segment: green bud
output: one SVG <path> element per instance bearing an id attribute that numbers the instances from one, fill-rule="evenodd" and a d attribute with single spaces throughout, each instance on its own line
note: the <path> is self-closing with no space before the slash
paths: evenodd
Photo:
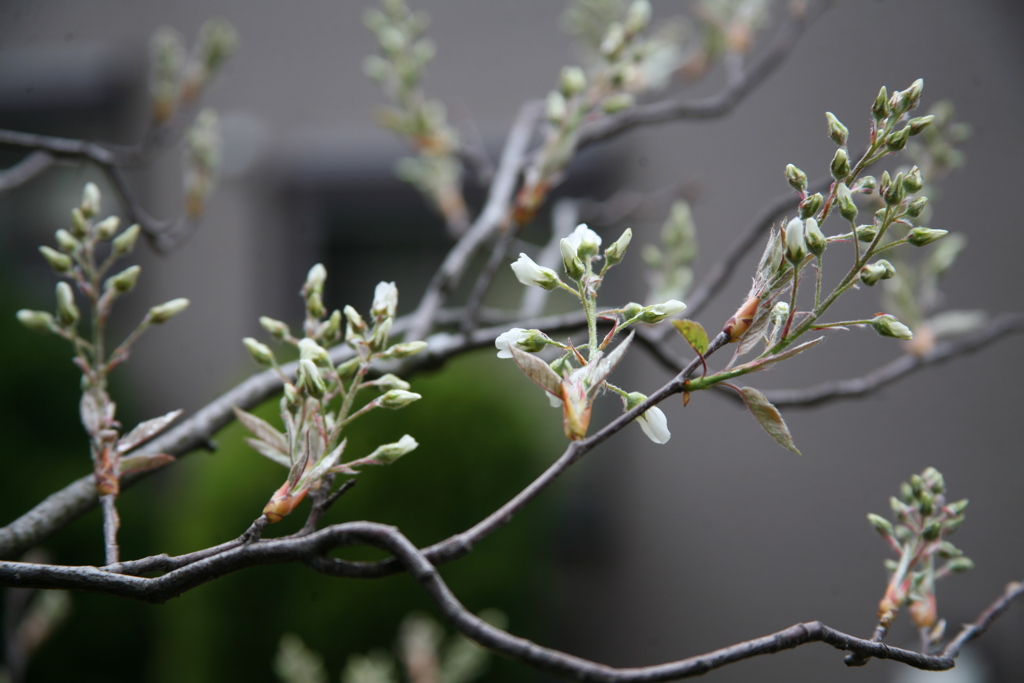
<path id="1" fill-rule="evenodd" d="M 63 229 L 58 229 L 55 234 L 55 239 L 61 251 L 69 254 L 74 252 L 79 247 L 80 243 L 72 234 Z"/>
<path id="2" fill-rule="evenodd" d="M 298 346 L 300 353 L 300 359 L 312 361 L 316 365 L 324 367 L 331 367 L 332 363 L 329 355 L 327 351 L 312 339 L 304 338 L 298 342 Z"/>
<path id="3" fill-rule="evenodd" d="M 813 218 L 807 218 L 805 221 L 805 242 L 809 251 L 817 257 L 820 257 L 826 249 L 827 243 L 826 238 L 819 228 L 817 221 Z"/>
<path id="4" fill-rule="evenodd" d="M 259 323 L 263 329 L 277 339 L 283 339 L 291 334 L 288 325 L 283 322 L 262 315 L 259 319 Z"/>
<path id="5" fill-rule="evenodd" d="M 407 391 L 412 387 L 409 383 L 391 373 L 387 373 L 379 378 L 374 382 L 375 386 L 383 393 L 393 390 L 402 390 Z"/>
<path id="6" fill-rule="evenodd" d="M 841 123 L 831 112 L 826 112 L 828 127 L 828 134 L 831 140 L 844 148 L 846 145 L 849 132 L 846 126 Z"/>
<path id="7" fill-rule="evenodd" d="M 911 230 L 908 236 L 909 243 L 915 246 L 924 246 L 944 237 L 948 234 L 948 231 L 939 229 L 932 229 L 924 227 L 916 227 Z"/>
<path id="8" fill-rule="evenodd" d="M 389 358 L 402 359 L 417 354 L 427 348 L 428 344 L 424 341 L 415 341 L 396 344 L 387 349 L 382 355 L 382 357 Z"/>
<path id="9" fill-rule="evenodd" d="M 382 464 L 391 464 L 406 454 L 416 449 L 419 445 L 414 438 L 406 434 L 397 442 L 382 445 L 373 451 L 368 458 Z"/>
<path id="10" fill-rule="evenodd" d="M 644 30 L 650 21 L 652 10 L 649 0 L 634 0 L 627 12 L 624 24 L 624 28 L 627 34 L 634 35 Z"/>
<path id="11" fill-rule="evenodd" d="M 135 286 L 139 276 L 141 269 L 138 265 L 134 265 L 110 277 L 106 280 L 104 285 L 105 289 L 112 289 L 123 294 L 131 291 Z"/>
<path id="12" fill-rule="evenodd" d="M 836 196 L 840 214 L 846 219 L 850 221 L 855 221 L 859 210 L 854 201 L 850 190 L 845 183 L 840 182 L 837 186 L 836 191 Z"/>
<path id="13" fill-rule="evenodd" d="M 778 326 L 788 319 L 790 308 L 788 303 L 784 301 L 779 301 L 772 307 L 770 315 L 770 324 Z"/>
<path id="14" fill-rule="evenodd" d="M 47 332 L 51 332 L 55 330 L 55 325 L 53 316 L 49 313 L 42 311 L 37 311 L 25 309 L 21 309 L 16 312 L 16 316 L 19 322 L 31 331 L 43 333 Z"/>
<path id="15" fill-rule="evenodd" d="M 61 324 L 65 326 L 70 326 L 76 324 L 80 317 L 80 313 L 74 301 L 74 295 L 70 285 L 66 282 L 59 282 L 56 286 L 57 316 Z"/>
<path id="16" fill-rule="evenodd" d="M 116 235 L 120 225 L 120 218 L 116 216 L 110 216 L 105 219 L 96 223 L 94 226 L 95 233 L 98 239 L 103 240 L 107 240 L 111 239 Z"/>
<path id="17" fill-rule="evenodd" d="M 251 337 L 246 337 L 241 341 L 253 358 L 259 365 L 272 365 L 274 362 L 274 355 L 270 348 Z"/>
<path id="18" fill-rule="evenodd" d="M 608 27 L 600 45 L 600 52 L 606 57 L 610 59 L 614 59 L 623 47 L 626 39 L 624 28 L 619 22 L 612 22 Z"/>
<path id="19" fill-rule="evenodd" d="M 361 336 L 365 335 L 368 327 L 361 315 L 350 305 L 346 305 L 343 310 L 349 326 L 352 330 L 354 334 Z"/>
<path id="20" fill-rule="evenodd" d="M 683 311 L 687 307 L 683 302 L 676 300 L 670 300 L 662 303 L 645 307 L 640 314 L 639 318 L 639 322 L 651 324 L 658 323 Z"/>
<path id="21" fill-rule="evenodd" d="M 908 216 L 916 218 L 922 213 L 928 201 L 928 197 L 918 197 L 908 205 L 906 212 Z"/>
<path id="22" fill-rule="evenodd" d="M 322 294 L 324 285 L 327 275 L 326 269 L 322 264 L 318 263 L 313 266 L 309 271 L 305 282 L 302 289 L 302 293 L 308 295 L 314 292 Z"/>
<path id="23" fill-rule="evenodd" d="M 933 114 L 920 117 L 914 118 L 908 122 L 907 127 L 911 136 L 917 135 L 934 121 L 935 117 Z"/>
<path id="24" fill-rule="evenodd" d="M 321 398 L 326 394 L 327 388 L 316 366 L 311 359 L 300 359 L 297 372 L 297 385 L 313 398 Z"/>
<path id="25" fill-rule="evenodd" d="M 891 264 L 887 260 L 881 259 L 874 263 L 865 265 L 860 272 L 860 279 L 865 285 L 872 286 L 880 280 L 889 279 L 895 275 L 895 270 Z"/>
<path id="26" fill-rule="evenodd" d="M 923 90 L 923 79 L 917 79 L 910 87 L 901 93 L 906 107 L 903 111 L 908 111 L 917 107 L 919 103 Z"/>
<path id="27" fill-rule="evenodd" d="M 906 190 L 903 183 L 903 173 L 898 173 L 887 188 L 883 186 L 882 196 L 885 202 L 889 206 L 894 206 L 901 203 L 905 196 Z"/>
<path id="28" fill-rule="evenodd" d="M 73 263 L 72 259 L 66 254 L 60 252 L 47 246 L 40 246 L 38 249 L 40 253 L 47 261 L 56 274 L 62 274 L 68 273 L 72 269 Z"/>
<path id="29" fill-rule="evenodd" d="M 908 171 L 903 180 L 903 185 L 906 190 L 911 193 L 919 191 L 923 186 L 923 179 L 921 175 L 920 170 L 916 165 Z"/>
<path id="30" fill-rule="evenodd" d="M 950 519 L 943 523 L 943 528 L 946 534 L 952 534 L 956 532 L 962 524 L 965 518 L 963 515 L 961 515 Z"/>
<path id="31" fill-rule="evenodd" d="M 872 107 L 872 114 L 877 121 L 880 121 L 888 117 L 890 112 L 888 104 L 888 95 L 885 86 L 882 86 Z"/>
<path id="32" fill-rule="evenodd" d="M 793 189 L 799 192 L 805 192 L 807 185 L 807 177 L 805 173 L 793 164 L 788 164 L 785 168 L 785 174 L 787 181 Z"/>
<path id="33" fill-rule="evenodd" d="M 891 151 L 901 151 L 905 146 L 910 132 L 909 127 L 904 127 L 898 131 L 894 131 L 887 136 L 885 143 L 887 148 Z"/>
<path id="34" fill-rule="evenodd" d="M 335 309 L 327 321 L 320 326 L 319 330 L 319 334 L 325 341 L 332 341 L 338 338 L 340 334 L 341 321 L 342 315 L 340 310 Z"/>
<path id="35" fill-rule="evenodd" d="M 139 224 L 133 224 L 112 240 L 112 250 L 115 255 L 121 256 L 131 252 L 135 245 L 141 230 Z"/>
<path id="36" fill-rule="evenodd" d="M 422 398 L 420 394 L 399 389 L 395 389 L 387 392 L 376 400 L 376 403 L 382 407 L 392 409 L 397 409 L 402 408 L 411 403 Z"/>
<path id="37" fill-rule="evenodd" d="M 921 492 L 918 498 L 918 507 L 922 515 L 926 517 L 934 513 L 934 498 L 929 489 Z"/>
<path id="38" fill-rule="evenodd" d="M 942 494 L 945 490 L 945 484 L 943 475 L 935 467 L 927 467 L 922 473 L 922 477 L 933 494 Z"/>
<path id="39" fill-rule="evenodd" d="M 566 66 L 561 70 L 560 79 L 560 90 L 562 95 L 566 98 L 571 98 L 583 92 L 587 86 L 587 80 L 584 72 L 579 66 Z"/>
<path id="40" fill-rule="evenodd" d="M 974 565 L 973 561 L 966 557 L 957 557 L 946 563 L 945 568 L 954 573 L 962 573 L 973 569 Z"/>
<path id="41" fill-rule="evenodd" d="M 376 351 L 383 351 L 387 346 L 391 328 L 393 324 L 393 318 L 386 318 L 375 326 L 373 333 L 369 341 L 371 347 Z"/>
<path id="42" fill-rule="evenodd" d="M 932 541 L 938 539 L 942 532 L 942 524 L 937 521 L 931 521 L 922 531 L 922 538 L 926 541 Z"/>
<path id="43" fill-rule="evenodd" d="M 585 268 L 582 262 L 578 257 L 576 247 L 567 239 L 563 238 L 560 242 L 560 249 L 563 261 L 564 268 L 568 276 L 572 279 L 577 281 L 585 275 Z"/>
<path id="44" fill-rule="evenodd" d="M 942 541 L 939 546 L 937 553 L 940 557 L 949 558 L 959 557 L 963 555 L 963 552 L 948 541 Z"/>
<path id="45" fill-rule="evenodd" d="M 802 200 L 799 205 L 799 214 L 801 219 L 806 219 L 815 215 L 821 207 L 823 203 L 823 196 L 819 193 L 815 193 Z"/>
<path id="46" fill-rule="evenodd" d="M 325 308 L 322 299 L 321 291 L 312 291 L 307 295 L 306 308 L 309 315 L 315 318 L 319 318 L 325 314 Z"/>
<path id="47" fill-rule="evenodd" d="M 913 474 L 910 479 L 910 484 L 915 500 L 917 499 L 925 488 L 923 478 L 917 474 Z"/>
<path id="48" fill-rule="evenodd" d="M 851 189 L 851 191 L 864 192 L 869 193 L 875 190 L 877 182 L 874 176 L 867 175 L 860 178 Z"/>
<path id="49" fill-rule="evenodd" d="M 295 407 L 300 404 L 301 400 L 297 387 L 293 384 L 288 382 L 284 384 L 283 393 L 285 402 L 288 406 Z"/>
<path id="50" fill-rule="evenodd" d="M 881 314 L 872 319 L 871 324 L 874 329 L 882 336 L 906 340 L 912 340 L 913 334 L 909 327 L 898 321 L 894 316 L 887 314 Z"/>
<path id="51" fill-rule="evenodd" d="M 627 320 L 631 320 L 637 317 L 643 311 L 644 307 L 638 303 L 632 302 L 623 308 L 623 314 Z"/>
<path id="52" fill-rule="evenodd" d="M 361 361 L 359 357 L 357 356 L 344 362 L 335 368 L 341 379 L 345 380 L 350 378 L 355 375 L 355 373 L 359 366 Z"/>
<path id="53" fill-rule="evenodd" d="M 831 174 L 835 180 L 843 181 L 847 178 L 851 170 L 849 159 L 845 150 L 841 148 L 837 150 L 830 167 Z"/>
<path id="54" fill-rule="evenodd" d="M 160 305 L 154 306 L 149 310 L 148 315 L 151 322 L 157 324 L 161 324 L 177 315 L 186 309 L 189 304 L 189 300 L 185 298 L 176 298 Z"/>
<path id="55" fill-rule="evenodd" d="M 879 533 L 885 537 L 892 537 L 896 534 L 892 524 L 885 518 L 873 513 L 869 513 L 867 516 L 869 522 Z"/>
<path id="56" fill-rule="evenodd" d="M 902 482 L 900 486 L 900 491 L 901 499 L 906 503 L 911 503 L 914 499 L 914 495 L 913 488 L 910 483 L 906 482 Z"/>
<path id="57" fill-rule="evenodd" d="M 99 213 L 101 202 L 101 195 L 97 186 L 93 182 L 88 182 L 84 187 L 81 202 L 79 208 L 84 218 L 91 218 Z"/>
<path id="58" fill-rule="evenodd" d="M 602 111 L 606 114 L 614 114 L 634 106 L 635 104 L 635 97 L 631 93 L 621 92 L 608 96 L 601 101 L 601 105 Z"/>
<path id="59" fill-rule="evenodd" d="M 605 260 L 607 265 L 611 266 L 621 262 L 631 241 L 632 235 L 631 229 L 627 228 L 622 234 L 619 239 L 612 243 L 605 251 Z"/>
<path id="60" fill-rule="evenodd" d="M 961 500 L 947 504 L 946 507 L 952 515 L 959 515 L 963 513 L 966 508 L 968 504 L 968 499 L 963 499 Z"/>
<path id="61" fill-rule="evenodd" d="M 71 216 L 72 234 L 77 238 L 83 238 L 88 234 L 89 228 L 89 224 L 87 219 L 80 208 L 77 207 L 71 210 Z"/>

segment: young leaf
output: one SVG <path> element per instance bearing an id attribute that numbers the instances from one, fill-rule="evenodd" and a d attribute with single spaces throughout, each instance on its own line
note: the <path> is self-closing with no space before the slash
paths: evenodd
<path id="1" fill-rule="evenodd" d="M 291 466 L 290 458 L 288 454 L 278 450 L 266 442 L 256 438 L 252 438 L 246 437 L 245 441 L 253 450 L 276 463 L 288 468 L 292 467 Z"/>
<path id="2" fill-rule="evenodd" d="M 633 338 L 635 333 L 631 332 L 629 336 L 604 358 L 595 357 L 589 365 L 582 369 L 585 373 L 584 382 L 587 392 L 591 392 L 596 390 L 623 358 Z"/>
<path id="3" fill-rule="evenodd" d="M 183 412 L 179 409 L 168 413 L 162 416 L 145 421 L 139 424 L 127 434 L 118 441 L 117 450 L 121 453 L 126 453 L 152 438 L 161 432 Z"/>
<path id="4" fill-rule="evenodd" d="M 778 354 L 755 360 L 740 367 L 747 367 L 755 371 L 762 370 L 775 363 L 791 358 L 824 340 L 823 336 L 790 348 Z"/>
<path id="5" fill-rule="evenodd" d="M 781 445 L 799 455 L 802 454 L 796 447 L 791 435 L 780 413 L 767 399 L 762 393 L 751 387 L 743 387 L 740 391 L 745 404 L 750 411 L 767 433 Z"/>
<path id="6" fill-rule="evenodd" d="M 694 321 L 684 319 L 672 321 L 673 326 L 677 329 L 687 342 L 699 355 L 703 356 L 706 352 L 709 342 L 707 334 L 704 328 L 698 323 Z"/>
<path id="7" fill-rule="evenodd" d="M 554 370 L 543 360 L 529 353 L 520 350 L 511 345 L 509 348 L 516 363 L 527 376 L 539 386 L 555 396 L 560 396 L 562 380 Z"/>
<path id="8" fill-rule="evenodd" d="M 734 358 L 738 358 L 752 350 L 756 345 L 762 341 L 769 324 L 771 315 L 772 303 L 769 299 L 769 301 L 761 301 L 754 319 L 750 326 L 741 338 L 734 356 Z"/>
<path id="9" fill-rule="evenodd" d="M 267 422 L 252 414 L 233 406 L 233 408 L 236 418 L 254 435 L 275 449 L 286 455 L 288 454 L 289 450 L 288 444 L 285 438 L 280 432 Z"/>

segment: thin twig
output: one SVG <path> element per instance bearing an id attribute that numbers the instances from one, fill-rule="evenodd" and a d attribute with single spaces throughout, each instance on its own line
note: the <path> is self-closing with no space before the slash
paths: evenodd
<path id="1" fill-rule="evenodd" d="M 510 246 L 516 238 L 516 231 L 515 226 L 510 226 L 501 233 L 492 250 L 487 263 L 475 282 L 465 307 L 465 314 L 460 323 L 460 331 L 465 335 L 470 334 L 477 324 L 479 311 L 483 300 L 498 270 L 505 260 Z"/>
<path id="2" fill-rule="evenodd" d="M 5 192 L 21 185 L 31 180 L 51 166 L 56 162 L 56 157 L 48 151 L 36 150 L 27 155 L 17 163 L 0 172 L 0 192 Z"/>
<path id="3" fill-rule="evenodd" d="M 103 514 L 103 522 L 105 557 L 105 564 L 110 565 L 119 562 L 119 548 L 117 540 L 117 534 L 120 524 L 119 516 L 116 507 L 116 494 L 110 493 L 100 497 Z"/>

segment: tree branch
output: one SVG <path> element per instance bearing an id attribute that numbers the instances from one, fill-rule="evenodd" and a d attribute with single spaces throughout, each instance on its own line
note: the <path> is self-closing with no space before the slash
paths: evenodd
<path id="1" fill-rule="evenodd" d="M 15 164 L 0 172 L 0 192 L 4 192 L 19 186 L 31 180 L 54 164 L 57 160 L 55 156 L 49 152 L 41 150 L 35 150 Z"/>

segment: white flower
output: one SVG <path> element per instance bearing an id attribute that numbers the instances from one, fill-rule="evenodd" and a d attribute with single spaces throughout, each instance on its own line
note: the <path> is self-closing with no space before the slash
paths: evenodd
<path id="1" fill-rule="evenodd" d="M 789 260 L 794 263 L 798 263 L 802 261 L 806 255 L 805 230 L 805 222 L 798 217 L 793 219 L 787 224 L 786 229 L 785 243 Z"/>
<path id="2" fill-rule="evenodd" d="M 398 290 L 394 282 L 382 282 L 376 285 L 371 311 L 371 315 L 375 317 L 381 316 L 386 317 L 395 317 L 398 298 Z"/>
<path id="3" fill-rule="evenodd" d="M 381 445 L 372 453 L 365 460 L 374 460 L 381 464 L 389 464 L 393 462 L 417 448 L 419 444 L 414 438 L 406 434 L 397 442 Z"/>
<path id="4" fill-rule="evenodd" d="M 512 358 L 512 354 L 509 348 L 512 344 L 521 349 L 520 340 L 526 331 L 524 328 L 513 328 L 508 331 L 498 336 L 495 341 L 495 347 L 499 350 L 497 356 L 500 358 Z"/>
<path id="5" fill-rule="evenodd" d="M 645 307 L 639 319 L 642 323 L 655 323 L 660 322 L 685 310 L 686 304 L 680 301 L 672 299 L 666 302 Z"/>
<path id="6" fill-rule="evenodd" d="M 662 410 L 655 406 L 650 408 L 639 416 L 636 419 L 644 433 L 654 442 L 658 444 L 664 444 L 670 439 L 671 435 L 667 423 L 667 419 Z"/>
<path id="7" fill-rule="evenodd" d="M 585 224 L 581 223 L 575 229 L 566 239 L 570 243 L 581 258 L 585 258 L 589 256 L 593 256 L 597 254 L 602 243 L 601 237 L 593 231 Z"/>
<path id="8" fill-rule="evenodd" d="M 557 274 L 551 269 L 540 266 L 524 253 L 521 253 L 519 259 L 510 265 L 519 281 L 523 284 L 530 286 L 538 286 L 548 290 L 555 288 L 558 284 L 559 280 Z"/>

